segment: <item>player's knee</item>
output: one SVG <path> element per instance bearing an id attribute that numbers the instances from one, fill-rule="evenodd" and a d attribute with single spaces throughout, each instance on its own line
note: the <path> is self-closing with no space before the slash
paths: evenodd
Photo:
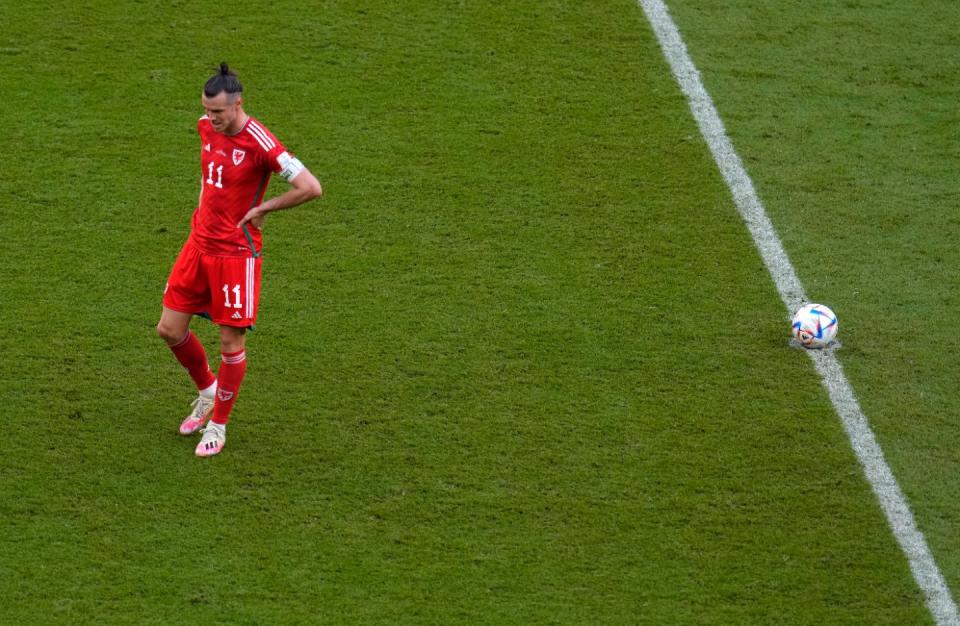
<path id="1" fill-rule="evenodd" d="M 245 344 L 241 337 L 240 341 L 234 339 L 230 340 L 221 338 L 221 353 L 234 353 L 245 349 Z"/>
<path id="2" fill-rule="evenodd" d="M 245 329 L 235 328 L 225 326 L 221 328 L 221 351 L 224 353 L 233 353 L 244 349 L 245 345 Z"/>
<path id="3" fill-rule="evenodd" d="M 169 344 L 174 344 L 183 339 L 183 334 L 182 330 L 161 320 L 157 325 L 156 330 L 159 337 Z"/>

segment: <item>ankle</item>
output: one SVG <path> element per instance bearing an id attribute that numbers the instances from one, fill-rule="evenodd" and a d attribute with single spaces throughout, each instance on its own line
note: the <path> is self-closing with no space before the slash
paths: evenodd
<path id="1" fill-rule="evenodd" d="M 199 391 L 200 396 L 208 400 L 214 400 L 216 396 L 217 386 L 217 382 L 215 378 L 213 383 L 207 387 Z"/>

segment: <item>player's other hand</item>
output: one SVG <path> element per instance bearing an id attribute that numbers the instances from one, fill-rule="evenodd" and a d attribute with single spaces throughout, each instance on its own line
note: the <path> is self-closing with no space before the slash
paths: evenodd
<path id="1" fill-rule="evenodd" d="M 245 224 L 249 223 L 258 230 L 262 230 L 262 224 L 263 226 L 265 212 L 261 210 L 260 206 L 256 206 L 248 211 L 237 225 L 237 228 L 242 228 Z"/>

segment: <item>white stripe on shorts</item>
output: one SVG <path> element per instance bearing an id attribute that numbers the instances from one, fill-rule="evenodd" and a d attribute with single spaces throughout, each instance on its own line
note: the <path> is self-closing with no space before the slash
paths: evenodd
<path id="1" fill-rule="evenodd" d="M 253 302 L 255 295 L 254 291 L 255 275 L 255 265 L 256 259 L 251 257 L 247 259 L 246 266 L 246 318 L 251 319 L 253 315 Z"/>

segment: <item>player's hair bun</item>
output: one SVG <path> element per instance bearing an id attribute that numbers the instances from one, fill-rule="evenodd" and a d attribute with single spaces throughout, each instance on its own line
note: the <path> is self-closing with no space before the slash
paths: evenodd
<path id="1" fill-rule="evenodd" d="M 222 92 L 225 92 L 232 97 L 235 94 L 242 93 L 243 88 L 236 74 L 229 67 L 226 61 L 220 63 L 219 71 L 206 82 L 204 89 L 204 94 L 208 97 L 212 98 Z"/>

